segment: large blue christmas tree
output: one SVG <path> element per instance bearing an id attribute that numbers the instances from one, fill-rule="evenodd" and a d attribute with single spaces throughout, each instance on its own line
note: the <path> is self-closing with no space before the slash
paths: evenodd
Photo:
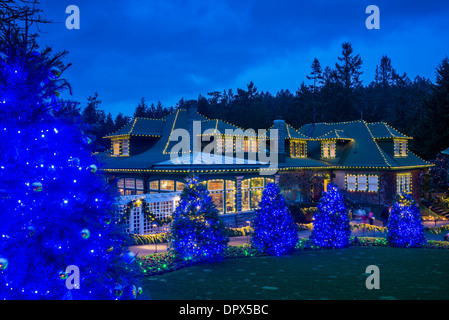
<path id="1" fill-rule="evenodd" d="M 205 186 L 199 182 L 196 177 L 189 177 L 185 187 L 181 194 L 179 203 L 173 215 L 173 220 L 171 228 L 171 236 L 172 234 L 171 247 L 174 252 L 179 258 L 196 262 L 205 261 L 212 261 L 220 259 L 226 248 L 229 241 L 223 221 L 219 218 L 219 213 L 211 199 Z"/>
<path id="2" fill-rule="evenodd" d="M 2 34 L 0 49 L 0 242 L 0 299 L 111 299 L 135 297 L 137 291 L 134 255 L 126 249 L 126 236 L 114 221 L 113 210 L 113 194 L 109 191 L 103 177 L 98 172 L 100 165 L 92 155 L 90 148 L 90 138 L 85 136 L 73 120 L 56 117 L 57 111 L 63 102 L 59 99 L 59 93 L 68 88 L 68 83 L 60 76 L 67 66 L 62 60 L 66 54 L 53 54 L 50 49 L 39 50 L 35 41 L 18 32 Z"/>
<path id="3" fill-rule="evenodd" d="M 424 233 L 424 228 L 422 224 L 422 216 L 419 208 L 413 197 L 409 194 L 401 194 L 397 195 L 391 211 L 387 226 L 387 241 L 391 246 L 400 247 L 421 247 L 426 241 Z"/>
<path id="4" fill-rule="evenodd" d="M 314 244 L 320 247 L 335 248 L 340 248 L 348 246 L 351 233 L 349 221 L 348 217 L 342 196 L 338 188 L 335 184 L 327 184 L 327 192 L 324 193 L 319 202 L 317 211 L 314 216 L 313 229 L 310 238 Z"/>
<path id="5" fill-rule="evenodd" d="M 276 184 L 271 183 L 266 186 L 263 192 L 261 201 L 259 203 L 259 209 L 256 210 L 257 216 L 254 222 L 254 233 L 252 236 L 252 244 L 261 251 L 269 254 L 278 256 L 292 251 L 295 247 L 298 241 L 298 236 L 296 227 L 293 219 L 289 212 L 279 188 Z"/>

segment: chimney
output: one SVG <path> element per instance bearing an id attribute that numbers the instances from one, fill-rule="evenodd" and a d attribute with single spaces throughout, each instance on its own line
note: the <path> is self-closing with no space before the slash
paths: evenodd
<path id="1" fill-rule="evenodd" d="M 285 127 L 285 121 L 283 120 L 274 120 L 274 128 L 272 129 L 277 129 L 278 131 L 278 162 L 281 163 L 285 163 L 286 158 L 285 149 L 285 134 L 286 136 Z"/>
<path id="2" fill-rule="evenodd" d="M 196 132 L 196 130 L 194 130 L 194 121 L 198 120 L 198 114 L 197 112 L 198 108 L 198 104 L 196 100 L 189 100 L 184 102 L 184 107 L 186 108 L 187 116 L 187 126 L 190 138 L 190 149 L 191 153 L 194 153 L 199 151 L 199 150 L 198 146 L 201 146 L 201 142 L 199 142 L 200 144 L 198 145 L 198 140 L 196 139 L 201 139 L 201 133 L 202 132 Z M 198 137 L 197 138 L 198 133 L 200 136 Z"/>

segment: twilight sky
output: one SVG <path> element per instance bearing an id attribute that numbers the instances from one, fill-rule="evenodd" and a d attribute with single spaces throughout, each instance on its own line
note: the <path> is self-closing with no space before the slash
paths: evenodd
<path id="1" fill-rule="evenodd" d="M 88 96 L 97 91 L 102 102 L 101 108 L 115 116 L 119 111 L 130 116 L 142 96 L 150 103 L 160 100 L 164 106 L 173 106 L 180 98 L 193 99 L 212 91 L 243 88 L 252 80 L 258 89 L 275 94 L 283 88 L 295 92 L 310 71 L 310 66 L 315 56 L 323 66 L 334 67 L 341 52 L 341 42 L 351 41 L 355 52 L 361 54 L 364 86 L 373 80 L 375 67 L 385 53 L 391 58 L 392 64 L 400 74 L 406 72 L 412 80 L 417 74 L 435 81 L 435 69 L 444 57 L 449 56 L 449 2 L 445 0 L 422 1 L 348 0 L 342 1 L 320 0 L 309 1 L 239 0 L 111 0 L 39 0 L 46 17 L 55 23 L 42 26 L 40 44 L 53 47 L 55 51 L 69 50 L 68 60 L 74 65 L 64 74 L 73 87 L 73 96 L 63 96 L 80 102 L 84 108 Z M 365 10 L 368 5 L 377 5 L 380 10 L 380 30 L 368 30 L 365 26 L 366 15 Z M 80 30 L 68 30 L 65 25 L 67 6 L 74 4 L 80 8 Z"/>

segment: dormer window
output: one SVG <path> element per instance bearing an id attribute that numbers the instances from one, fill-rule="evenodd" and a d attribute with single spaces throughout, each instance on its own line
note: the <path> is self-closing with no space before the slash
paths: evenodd
<path id="1" fill-rule="evenodd" d="M 113 140 L 113 155 L 118 156 L 120 155 L 121 141 L 119 140 Z"/>
<path id="2" fill-rule="evenodd" d="M 112 151 L 114 156 L 129 155 L 129 139 L 124 139 L 122 140 L 113 140 L 112 143 Z"/>
<path id="3" fill-rule="evenodd" d="M 122 141 L 122 155 L 129 155 L 129 140 L 127 139 L 123 140 Z"/>
<path id="4" fill-rule="evenodd" d="M 300 141 L 296 141 L 292 140 L 290 143 L 290 151 L 291 157 L 305 157 L 307 156 L 307 152 L 306 150 L 307 146 L 306 142 Z"/>
<path id="5" fill-rule="evenodd" d="M 397 157 L 403 157 L 407 156 L 407 140 L 394 140 L 394 156 Z"/>
<path id="6" fill-rule="evenodd" d="M 322 145 L 322 157 L 325 158 L 335 158 L 336 156 L 336 142 L 334 141 L 323 141 L 321 145 Z"/>

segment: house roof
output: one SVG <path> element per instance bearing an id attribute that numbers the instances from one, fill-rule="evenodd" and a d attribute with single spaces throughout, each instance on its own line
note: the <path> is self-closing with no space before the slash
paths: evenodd
<path id="1" fill-rule="evenodd" d="M 431 164 L 423 160 L 409 151 L 407 157 L 394 157 L 388 150 L 379 145 L 377 139 L 385 138 L 384 133 L 390 131 L 390 139 L 394 136 L 400 138 L 409 138 L 385 124 L 379 125 L 374 125 L 361 120 L 348 122 L 308 124 L 300 128 L 299 131 L 317 140 L 324 139 L 327 137 L 333 137 L 343 131 L 345 139 L 337 138 L 346 141 L 336 146 L 339 152 L 339 156 L 335 158 L 329 158 L 323 159 L 328 163 L 336 167 L 370 168 L 391 169 L 406 167 L 420 167 L 431 166 Z M 309 144 L 308 151 L 310 155 L 319 158 L 321 153 L 321 145 L 319 141 L 314 141 Z M 375 134 L 371 131 L 374 126 Z"/>
<path id="2" fill-rule="evenodd" d="M 138 118 L 134 118 L 134 120 L 124 126 L 115 132 L 103 138 L 110 138 L 122 136 L 143 136 L 160 137 L 162 134 L 162 130 L 165 124 L 166 119 L 160 119 Z"/>
<path id="3" fill-rule="evenodd" d="M 431 166 L 431 164 L 421 159 L 410 151 L 406 157 L 394 157 L 391 150 L 385 146 L 391 138 L 411 139 L 384 123 L 368 123 L 362 120 L 348 122 L 307 124 L 297 130 L 285 123 L 285 138 L 307 140 L 307 158 L 293 158 L 287 157 L 285 162 L 278 164 L 279 169 L 284 170 L 306 168 L 327 168 L 331 169 L 350 168 L 360 169 L 364 168 L 384 170 Z M 118 171 L 137 170 L 183 170 L 204 168 L 208 170 L 212 168 L 227 170 L 252 170 L 257 167 L 268 166 L 261 161 L 251 161 L 239 158 L 222 156 L 216 158 L 202 153 L 191 154 L 190 147 L 185 150 L 172 148 L 180 142 L 179 135 L 192 127 L 192 119 L 201 123 L 201 134 L 226 134 L 227 129 L 235 130 L 240 128 L 220 120 L 206 118 L 198 113 L 190 113 L 183 109 L 178 109 L 161 120 L 137 118 L 129 124 L 107 137 L 111 139 L 128 135 L 136 135 L 157 136 L 152 141 L 147 150 L 131 156 L 114 156 L 108 153 L 98 153 L 99 160 L 103 163 L 104 170 Z M 337 158 L 321 158 L 321 144 L 322 140 L 335 140 L 337 144 Z M 269 129 L 266 136 L 270 135 Z"/>
<path id="4" fill-rule="evenodd" d="M 412 138 L 401 133 L 386 123 L 382 122 L 377 122 L 375 123 L 369 123 L 367 124 L 372 134 L 375 139 L 390 139 L 395 138 L 408 139 L 412 139 Z"/>
<path id="5" fill-rule="evenodd" d="M 284 123 L 285 140 L 286 139 L 294 139 L 307 140 L 311 140 L 311 138 L 301 133 L 294 128 L 290 125 L 286 123 Z M 272 130 L 276 128 L 272 125 L 266 132 L 265 136 L 268 140 L 270 138 L 272 134 Z"/>

